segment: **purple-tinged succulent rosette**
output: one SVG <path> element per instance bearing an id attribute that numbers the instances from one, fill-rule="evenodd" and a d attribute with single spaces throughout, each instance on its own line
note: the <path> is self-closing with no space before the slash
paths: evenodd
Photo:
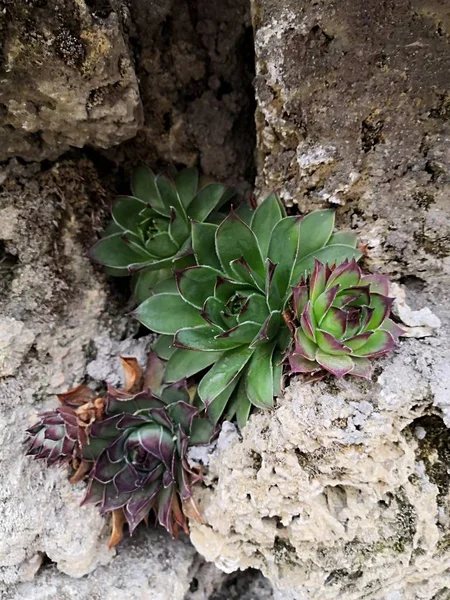
<path id="1" fill-rule="evenodd" d="M 90 434 L 90 443 L 95 454 L 103 447 L 91 471 L 89 485 L 84 502 L 93 502 L 98 505 L 102 514 L 121 509 L 132 533 L 139 523 L 153 510 L 159 522 L 172 535 L 176 536 L 180 527 L 188 533 L 186 514 L 197 514 L 192 498 L 191 486 L 201 477 L 190 468 L 187 461 L 187 450 L 190 445 L 209 442 L 213 434 L 213 425 L 208 419 L 199 417 L 198 409 L 189 403 L 189 394 L 185 383 L 179 383 L 163 389 L 159 398 L 149 390 L 132 395 L 112 390 L 105 396 L 105 418 L 93 424 Z"/>
<path id="2" fill-rule="evenodd" d="M 398 339 L 404 330 L 389 318 L 393 301 L 389 296 L 389 283 L 386 276 L 375 274 L 364 274 L 354 259 L 331 267 L 316 260 L 313 273 L 308 280 L 302 280 L 293 290 L 292 306 L 295 317 L 295 333 L 293 346 L 289 354 L 289 364 L 293 373 L 313 373 L 323 370 L 327 371 L 339 378 L 349 374 L 370 379 L 371 371 L 370 359 L 380 357 L 397 347 Z"/>

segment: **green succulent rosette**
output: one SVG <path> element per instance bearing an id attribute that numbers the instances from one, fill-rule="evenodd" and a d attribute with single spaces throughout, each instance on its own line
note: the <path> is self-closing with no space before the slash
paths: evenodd
<path id="1" fill-rule="evenodd" d="M 227 188 L 223 185 L 200 178 L 196 169 L 186 168 L 179 171 L 172 167 L 168 174 L 155 175 L 148 167 L 140 166 L 133 172 L 131 184 L 132 196 L 118 196 L 112 207 L 112 222 L 105 231 L 102 238 L 92 247 L 90 254 L 91 258 L 107 268 L 110 275 L 125 276 L 135 273 L 133 280 L 134 294 L 138 302 L 148 297 L 159 282 L 172 277 L 172 269 L 194 264 L 191 249 L 191 222 L 217 218 L 217 210 L 234 195 L 234 191 Z"/>
<path id="2" fill-rule="evenodd" d="M 314 257 L 329 262 L 362 255 L 356 248 L 356 238 L 350 234 L 333 234 L 334 210 L 317 211 L 302 217 L 287 216 L 283 207 L 275 194 L 271 194 L 255 211 L 248 226 L 233 212 L 218 225 L 197 222 L 193 223 L 192 242 L 197 265 L 176 271 L 176 285 L 162 293 L 156 294 L 141 304 L 134 314 L 147 328 L 162 334 L 155 349 L 167 362 L 165 377 L 168 383 L 209 369 L 198 384 L 198 397 L 214 423 L 223 417 L 230 419 L 236 417 L 240 426 L 244 426 L 253 407 L 261 409 L 272 407 L 281 385 L 282 359 L 290 341 L 290 332 L 282 317 L 294 285 L 314 267 Z"/>
<path id="3" fill-rule="evenodd" d="M 382 356 L 397 347 L 398 337 L 405 331 L 389 318 L 393 299 L 389 297 L 389 283 L 386 276 L 377 274 L 364 274 L 355 260 L 346 260 L 336 266 L 331 267 L 316 260 L 313 274 L 307 280 L 303 280 L 293 289 L 293 311 L 295 315 L 295 337 L 293 347 L 289 355 L 290 369 L 295 373 L 312 373 L 323 370 L 327 371 L 340 378 L 348 374 L 366 378 L 371 376 L 371 359 Z"/>

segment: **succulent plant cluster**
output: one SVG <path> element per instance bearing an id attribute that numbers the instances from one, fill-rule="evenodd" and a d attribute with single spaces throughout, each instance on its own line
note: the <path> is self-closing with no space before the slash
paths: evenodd
<path id="1" fill-rule="evenodd" d="M 78 481 L 87 475 L 89 482 L 83 503 L 92 502 L 99 506 L 101 513 L 115 512 L 115 526 L 110 545 L 114 545 L 122 538 L 121 525 L 127 521 L 131 533 L 142 520 L 147 519 L 150 511 L 154 511 L 158 520 L 172 535 L 176 535 L 180 527 L 187 532 L 186 514 L 200 518 L 192 499 L 192 485 L 201 479 L 200 474 L 191 469 L 186 458 L 187 450 L 191 445 L 209 443 L 214 433 L 214 425 L 190 403 L 190 397 L 185 380 L 162 388 L 160 378 L 162 362 L 151 352 L 145 375 L 134 358 L 125 360 L 127 379 L 125 390 L 119 390 L 110 386 L 105 396 L 82 404 L 83 400 L 94 395 L 89 388 L 81 386 L 59 397 L 63 406 L 40 415 L 40 420 L 28 430 L 29 440 L 28 454 L 45 459 L 49 465 L 69 461 L 77 470 L 71 481 Z"/>
<path id="2" fill-rule="evenodd" d="M 270 409 L 282 386 L 283 370 L 291 373 L 371 376 L 370 360 L 393 350 L 403 330 L 390 319 L 392 301 L 386 276 L 363 273 L 356 261 L 362 256 L 353 234 L 334 231 L 334 210 L 319 210 L 303 216 L 288 216 L 275 193 L 268 196 L 253 212 L 242 206 L 226 215 L 218 212 L 234 193 L 220 184 L 200 180 L 195 169 L 171 170 L 168 175 L 156 176 L 144 166 L 133 173 L 132 196 L 119 196 L 112 209 L 113 222 L 92 250 L 92 257 L 115 275 L 132 275 L 137 320 L 159 335 L 144 373 L 135 359 L 124 359 L 125 389 L 109 388 L 101 398 L 83 385 L 59 396 L 60 407 L 41 414 L 37 423 L 29 429 L 28 454 L 47 460 L 47 464 L 69 463 L 76 469 L 72 481 L 89 478 L 85 501 L 97 504 L 102 514 L 113 513 L 112 546 L 122 539 L 124 522 L 131 531 L 153 511 L 158 521 L 174 536 L 180 528 L 187 532 L 187 517 L 202 519 L 192 499 L 192 487 L 202 476 L 188 465 L 187 450 L 192 445 L 208 443 L 217 432 L 217 424 L 223 419 L 236 419 L 239 426 L 244 427 L 252 409 Z"/>
<path id="3" fill-rule="evenodd" d="M 142 166 L 133 171 L 131 184 L 132 196 L 119 196 L 115 201 L 112 208 L 112 222 L 103 233 L 103 237 L 91 248 L 91 258 L 109 269 L 110 275 L 123 276 L 135 273 L 133 280 L 134 294 L 138 301 L 146 298 L 154 287 L 160 282 L 172 278 L 172 269 L 193 264 L 191 253 L 191 223 L 224 218 L 217 214 L 218 209 L 234 195 L 234 191 L 204 178 L 200 178 L 196 169 L 188 168 L 178 171 L 174 168 L 170 169 L 168 174 L 155 175 L 149 168 Z"/>
<path id="4" fill-rule="evenodd" d="M 311 276 L 301 281 L 293 290 L 292 310 L 296 319 L 287 321 L 294 335 L 293 348 L 289 355 L 289 363 L 293 373 L 313 373 L 324 369 L 339 378 L 349 374 L 370 379 L 371 364 L 369 359 L 382 356 L 396 347 L 399 335 L 403 334 L 403 329 L 394 323 L 389 317 L 393 300 L 389 295 L 389 285 L 387 277 L 382 275 L 364 274 L 354 259 L 331 267 L 316 260 L 314 270 Z"/>
<path id="5" fill-rule="evenodd" d="M 141 304 L 135 312 L 136 317 L 148 328 L 168 337 L 163 357 L 167 358 L 166 381 L 175 381 L 184 376 L 191 376 L 211 366 L 199 383 L 198 396 L 214 423 L 224 416 L 229 419 L 236 417 L 241 426 L 245 425 L 252 407 L 265 408 L 273 406 L 273 399 L 280 391 L 283 356 L 290 343 L 289 330 L 282 317 L 292 292 L 292 286 L 314 266 L 314 258 L 318 257 L 327 262 L 360 256 L 355 237 L 347 234 L 333 234 L 334 210 L 315 211 L 304 217 L 287 216 L 276 195 L 272 194 L 265 199 L 253 214 L 250 224 L 244 223 L 233 211 L 219 224 L 193 223 L 192 242 L 196 265 L 175 271 L 176 283 L 169 290 L 154 295 Z"/>

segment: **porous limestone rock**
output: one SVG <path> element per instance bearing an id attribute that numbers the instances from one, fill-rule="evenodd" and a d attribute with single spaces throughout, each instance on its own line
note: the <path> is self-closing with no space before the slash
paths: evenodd
<path id="1" fill-rule="evenodd" d="M 198 501 L 206 521 L 204 525 L 192 524 L 191 539 L 199 552 L 226 572 L 253 567 L 261 570 L 276 586 L 279 600 L 384 599 L 397 596 L 402 599 L 431 599 L 450 586 L 450 503 L 448 489 L 449 434 L 443 419 L 450 395 L 450 353 L 445 339 L 426 338 L 419 340 L 404 340 L 395 355 L 378 362 L 371 382 L 350 378 L 340 381 L 330 378 L 309 385 L 293 379 L 275 410 L 254 415 L 242 432 L 242 441 L 236 440 L 222 452 L 217 452 L 210 462 L 209 489 L 198 491 Z"/>
<path id="2" fill-rule="evenodd" d="M 123 22 L 127 15 L 125 5 L 118 1 L 95 3 L 82 0 L 58 0 L 51 2 L 29 2 L 25 0 L 16 0 L 0 4 L 0 137 L 2 141 L 0 149 L 0 161 L 16 155 L 28 160 L 54 159 L 72 147 L 80 148 L 86 144 L 106 148 L 134 136 L 142 122 L 142 109 L 132 55 L 122 32 Z"/>

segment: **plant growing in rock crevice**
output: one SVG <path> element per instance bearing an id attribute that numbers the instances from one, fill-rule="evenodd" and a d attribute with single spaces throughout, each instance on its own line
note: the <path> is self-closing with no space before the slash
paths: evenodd
<path id="1" fill-rule="evenodd" d="M 312 373 L 322 370 L 327 371 L 340 378 L 348 374 L 370 378 L 371 373 L 370 359 L 384 355 L 396 347 L 399 335 L 403 334 L 403 329 L 394 323 L 389 317 L 393 300 L 389 295 L 389 281 L 384 275 L 364 274 L 354 259 L 331 267 L 316 260 L 313 274 L 294 287 L 292 304 L 293 316 L 286 315 L 287 322 L 293 333 L 294 341 L 292 350 L 289 354 L 289 363 L 293 373 Z"/>
<path id="2" fill-rule="evenodd" d="M 362 256 L 357 248 L 355 235 L 341 233 L 333 234 L 334 210 L 317 211 L 303 217 L 288 217 L 276 196 L 272 193 L 256 210 L 248 227 L 233 211 L 219 225 L 193 223 L 192 243 L 197 265 L 175 271 L 176 287 L 148 298 L 135 312 L 136 317 L 150 329 L 167 336 L 159 342 L 158 349 L 167 360 L 166 381 L 175 381 L 181 376 L 191 376 L 213 365 L 199 383 L 198 394 L 214 423 L 223 417 L 230 419 L 236 416 L 241 427 L 246 423 L 252 406 L 262 408 L 273 407 L 273 397 L 279 393 L 282 373 L 282 358 L 290 342 L 289 330 L 282 317 L 292 292 L 291 287 L 313 268 L 316 256 L 327 262 Z"/>
<path id="3" fill-rule="evenodd" d="M 201 479 L 201 475 L 191 469 L 186 458 L 188 447 L 209 442 L 214 434 L 214 425 L 190 403 L 190 397 L 185 380 L 165 387 L 160 384 L 164 365 L 155 354 L 151 353 L 144 375 L 135 359 L 125 359 L 126 385 L 123 391 L 110 386 L 104 397 L 83 402 L 95 394 L 83 385 L 59 397 L 64 406 L 42 414 L 38 423 L 28 430 L 30 438 L 28 453 L 38 458 L 46 459 L 48 464 L 69 462 L 78 467 L 73 482 L 88 476 L 88 488 L 83 502 L 93 502 L 98 505 L 102 514 L 113 512 L 113 530 L 109 546 L 115 546 L 123 537 L 122 526 L 127 522 L 131 533 L 153 510 L 157 519 L 171 534 L 176 536 L 180 527 L 187 532 L 187 517 L 201 519 L 192 497 L 192 486 Z"/>
<path id="4" fill-rule="evenodd" d="M 191 253 L 191 221 L 220 220 L 223 216 L 218 216 L 217 210 L 234 195 L 234 191 L 222 185 L 199 177 L 197 170 L 188 168 L 178 171 L 174 168 L 169 169 L 168 174 L 156 175 L 144 165 L 134 169 L 131 182 L 132 196 L 119 196 L 114 203 L 112 209 L 113 220 L 104 232 L 102 238 L 91 248 L 91 258 L 106 267 L 111 275 L 122 276 L 133 274 L 133 291 L 138 302 L 148 297 L 157 284 L 163 290 L 164 280 L 172 279 L 172 268 L 179 268 L 195 263 Z"/>

